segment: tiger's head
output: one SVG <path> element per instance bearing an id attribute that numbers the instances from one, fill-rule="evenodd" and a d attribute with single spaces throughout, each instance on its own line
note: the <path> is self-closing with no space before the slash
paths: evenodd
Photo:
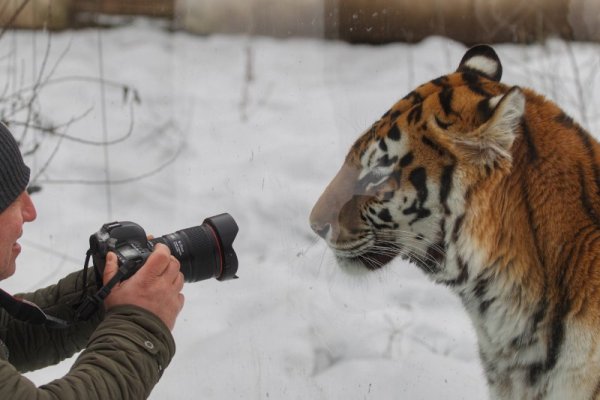
<path id="1" fill-rule="evenodd" d="M 423 84 L 399 101 L 364 133 L 352 146 L 341 168 L 314 206 L 310 216 L 311 228 L 328 243 L 341 266 L 362 271 L 378 269 L 398 256 L 409 259 L 430 274 L 440 278 L 452 279 L 452 273 L 445 270 L 450 239 L 459 234 L 471 191 L 483 182 L 510 172 L 512 164 L 511 149 L 518 135 L 519 125 L 525 109 L 525 96 L 520 88 L 499 83 L 503 66 L 492 47 L 481 45 L 469 49 L 463 57 L 456 71 Z"/>

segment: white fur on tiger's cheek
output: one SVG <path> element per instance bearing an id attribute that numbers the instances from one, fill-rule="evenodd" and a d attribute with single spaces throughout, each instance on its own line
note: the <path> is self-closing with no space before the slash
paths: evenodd
<path id="1" fill-rule="evenodd" d="M 480 71 L 489 76 L 495 76 L 498 70 L 498 65 L 496 61 L 484 56 L 475 56 L 466 61 L 465 66 L 466 66 L 472 69 Z"/>

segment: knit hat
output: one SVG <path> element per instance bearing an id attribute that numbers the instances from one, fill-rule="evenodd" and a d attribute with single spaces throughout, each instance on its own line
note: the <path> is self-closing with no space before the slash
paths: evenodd
<path id="1" fill-rule="evenodd" d="M 12 134 L 4 124 L 0 123 L 0 213 L 16 200 L 19 195 L 25 190 L 28 184 L 30 175 L 30 170 L 25 164 L 16 141 Z"/>

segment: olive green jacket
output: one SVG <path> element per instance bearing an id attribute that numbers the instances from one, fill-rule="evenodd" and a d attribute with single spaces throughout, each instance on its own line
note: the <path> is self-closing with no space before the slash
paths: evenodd
<path id="1" fill-rule="evenodd" d="M 0 308 L 0 399 L 21 400 L 52 399 L 69 400 L 108 399 L 112 400 L 131 399 L 146 399 L 173 357 L 175 350 L 174 340 L 169 330 L 161 320 L 150 312 L 135 306 L 118 306 L 107 311 L 100 310 L 88 321 L 78 322 L 65 329 L 54 329 L 15 320 Z M 83 289 L 81 272 L 68 275 L 57 284 L 33 293 L 18 295 L 37 304 L 48 314 L 69 321 L 74 321 L 75 305 L 80 301 Z M 66 376 L 38 387 L 20 373 L 55 364 L 83 349 Z M 97 290 L 93 278 L 86 289 L 90 292 Z"/>

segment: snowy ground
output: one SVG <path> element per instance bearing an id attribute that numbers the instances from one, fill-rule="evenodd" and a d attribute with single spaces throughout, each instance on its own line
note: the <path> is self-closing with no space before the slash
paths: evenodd
<path id="1" fill-rule="evenodd" d="M 154 399 L 481 399 L 487 397 L 472 327 L 458 300 L 445 289 L 431 283 L 414 267 L 399 261 L 361 282 L 340 272 L 326 246 L 311 233 L 307 220 L 311 207 L 340 165 L 352 141 L 393 103 L 419 84 L 455 69 L 465 49 L 463 45 L 436 37 L 420 44 L 371 47 L 301 39 L 279 40 L 242 37 L 202 37 L 168 32 L 153 22 L 140 20 L 127 27 L 106 31 L 87 30 L 54 34 L 24 32 L 10 33 L 0 41 L 0 84 L 10 92 L 29 87 L 39 74 L 50 79 L 41 87 L 39 107 L 46 121 L 57 125 L 65 137 L 26 134 L 26 141 L 38 140 L 42 146 L 27 160 L 43 190 L 35 196 L 39 220 L 26 226 L 17 274 L 1 286 L 10 292 L 26 291 L 49 284 L 82 265 L 89 235 L 110 220 L 133 220 L 155 236 L 201 223 L 205 217 L 228 211 L 241 227 L 234 246 L 239 256 L 239 280 L 221 283 L 214 280 L 186 285 L 186 304 L 174 331 L 179 351 L 150 398 Z M 594 95 L 597 88 L 598 48 L 592 45 L 569 45 L 556 41 L 542 47 L 496 46 L 504 65 L 503 81 L 536 88 L 556 101 L 592 131 L 599 131 Z M 63 375 L 73 360 L 27 375 L 39 385 Z M 133 120 L 132 135 L 108 147 L 81 143 L 70 137 L 96 142 L 125 136 Z M 99 77 L 137 89 L 141 102 L 134 102 L 132 93 L 91 79 Z M 115 182 L 108 187 L 100 183 L 108 178 Z M 26 119 L 22 112 L 12 119 Z"/>

